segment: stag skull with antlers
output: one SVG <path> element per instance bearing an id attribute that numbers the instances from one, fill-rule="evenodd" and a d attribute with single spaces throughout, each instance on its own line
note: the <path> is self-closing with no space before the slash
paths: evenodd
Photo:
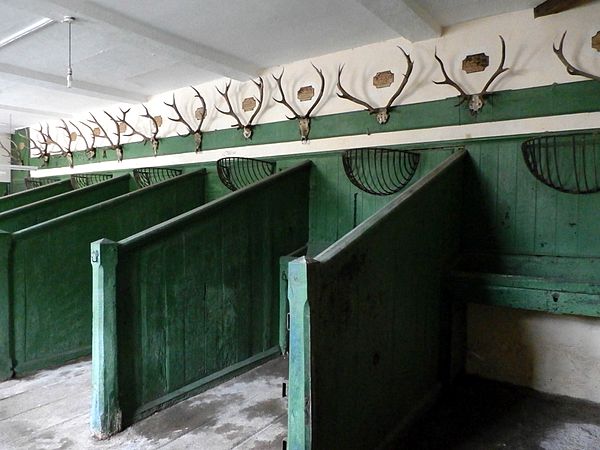
<path id="1" fill-rule="evenodd" d="M 153 127 L 152 126 L 151 136 L 148 136 L 141 132 L 135 129 L 131 123 L 127 121 L 126 117 L 130 109 L 124 110 L 120 109 L 122 116 L 118 120 L 119 122 L 124 124 L 126 128 L 128 128 L 132 131 L 128 134 L 123 135 L 128 137 L 136 135 L 140 136 L 143 140 L 143 146 L 150 142 L 152 147 L 154 156 L 157 156 L 160 142 L 157 137 L 159 129 L 159 126 L 156 118 L 149 114 L 148 108 L 144 105 L 142 105 L 145 111 L 145 114 L 139 116 L 141 117 L 148 118 L 152 121 Z"/>
<path id="2" fill-rule="evenodd" d="M 310 131 L 311 114 L 322 99 L 325 87 L 325 81 L 322 70 L 313 65 L 313 67 L 317 73 L 320 79 L 320 89 L 316 99 L 309 108 L 306 114 L 302 115 L 297 112 L 286 100 L 283 88 L 281 82 L 284 73 L 283 69 L 279 77 L 272 75 L 277 83 L 281 97 L 281 99 L 272 98 L 274 101 L 287 107 L 293 115 L 291 116 L 286 116 L 288 120 L 298 120 L 298 124 L 302 142 L 307 142 Z"/>
<path id="3" fill-rule="evenodd" d="M 414 64 L 409 55 L 402 48 L 398 46 L 406 58 L 407 64 L 407 69 L 403 79 L 398 88 L 390 98 L 387 104 L 383 107 L 375 108 L 365 101 L 357 98 L 348 93 L 342 86 L 341 81 L 341 77 L 344 66 L 340 66 L 338 70 L 337 87 L 340 92 L 337 93 L 338 97 L 351 101 L 364 107 L 371 115 L 375 115 L 377 122 L 381 125 L 385 124 L 388 122 L 392 105 L 402 92 L 406 86 L 413 69 Z"/>
<path id="4" fill-rule="evenodd" d="M 225 100 L 229 110 L 228 111 L 224 111 L 217 107 L 215 107 L 220 114 L 228 115 L 232 117 L 236 120 L 237 124 L 232 125 L 233 128 L 241 129 L 245 139 L 251 139 L 253 134 L 254 125 L 252 123 L 260 111 L 263 104 L 264 90 L 264 85 L 262 77 L 259 77 L 259 81 L 251 80 L 257 87 L 259 91 L 259 98 L 254 98 L 257 103 L 257 106 L 249 120 L 244 126 L 239 117 L 235 112 L 230 101 L 228 93 L 231 84 L 231 80 L 226 84 L 224 92 L 216 88 L 218 92 L 222 95 Z"/>
<path id="5" fill-rule="evenodd" d="M 510 69 L 504 67 L 506 52 L 505 42 L 502 36 L 500 36 L 502 52 L 500 64 L 496 70 L 484 86 L 481 92 L 474 94 L 467 94 L 465 90 L 456 82 L 449 77 L 445 69 L 443 62 L 437 54 L 437 49 L 435 53 L 435 58 L 439 64 L 445 80 L 439 81 L 432 81 L 438 85 L 443 85 L 445 84 L 454 87 L 459 93 L 460 101 L 456 106 L 462 105 L 466 101 L 471 115 L 475 116 L 481 111 L 485 104 L 487 97 L 492 94 L 488 90 L 497 77 Z"/>
<path id="6" fill-rule="evenodd" d="M 90 130 L 92 138 L 90 143 L 86 137 L 81 131 L 81 130 L 74 122 L 70 121 L 71 125 L 77 130 L 77 135 L 82 138 L 84 142 L 86 147 L 85 152 L 89 160 L 90 159 L 94 159 L 96 156 L 96 149 L 95 144 L 96 136 L 91 126 L 84 122 L 79 122 Z"/>
<path id="7" fill-rule="evenodd" d="M 195 94 L 194 96 L 200 100 L 201 104 L 202 113 L 197 117 L 199 121 L 195 129 L 183 118 L 176 104 L 175 98 L 175 94 L 173 94 L 173 99 L 171 104 L 164 102 L 165 105 L 172 108 L 176 114 L 176 118 L 169 117 L 170 121 L 183 123 L 188 131 L 186 134 L 179 134 L 179 136 L 184 137 L 191 135 L 193 135 L 196 153 L 201 152 L 202 140 L 202 133 L 201 129 L 205 118 L 207 114 L 206 103 L 203 97 L 195 87 L 189 86 L 194 90 Z"/>
<path id="8" fill-rule="evenodd" d="M 20 149 L 18 144 L 13 140 L 9 138 L 9 145 L 8 149 L 0 140 L 0 148 L 2 149 L 6 156 L 10 157 L 10 160 L 12 164 L 24 165 L 24 161 L 21 149 Z"/>
<path id="9" fill-rule="evenodd" d="M 73 140 L 71 132 L 68 127 L 65 120 L 61 118 L 62 125 L 57 128 L 64 130 L 67 136 L 67 146 L 65 147 L 60 144 L 56 141 L 53 140 L 54 144 L 58 146 L 61 152 L 61 155 L 67 159 L 70 168 L 74 168 L 74 158 L 72 150 L 72 146 Z"/>
<path id="10" fill-rule="evenodd" d="M 93 119 L 88 121 L 94 124 L 100 129 L 103 134 L 99 136 L 108 140 L 110 144 L 111 149 L 116 152 L 117 160 L 119 162 L 123 161 L 124 154 L 123 147 L 121 143 L 121 134 L 120 130 L 119 121 L 107 112 L 103 111 L 114 124 L 116 128 L 116 133 L 112 133 L 116 135 L 116 141 L 113 141 L 109 136 L 105 129 L 92 113 L 89 114 Z"/>
<path id="11" fill-rule="evenodd" d="M 576 76 L 580 76 L 588 78 L 593 80 L 600 81 L 600 76 L 585 72 L 575 67 L 570 63 L 568 61 L 564 55 L 563 50 L 564 46 L 564 42 L 567 32 L 565 31 L 560 41 L 558 48 L 553 45 L 553 50 L 556 55 L 566 68 L 567 72 L 571 75 Z"/>
<path id="12" fill-rule="evenodd" d="M 49 165 L 51 155 L 48 149 L 50 143 L 49 139 L 51 139 L 45 135 L 43 131 L 43 127 L 40 123 L 40 129 L 36 130 L 40 136 L 42 140 L 41 142 L 37 142 L 30 137 L 28 137 L 30 144 L 30 149 L 36 149 L 39 153 L 37 157 L 38 158 L 42 159 L 42 163 L 41 167 L 45 167 Z M 46 124 L 48 136 L 49 134 L 49 126 Z"/>

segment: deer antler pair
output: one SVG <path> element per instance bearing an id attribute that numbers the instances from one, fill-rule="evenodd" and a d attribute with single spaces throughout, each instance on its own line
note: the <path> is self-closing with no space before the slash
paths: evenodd
<path id="1" fill-rule="evenodd" d="M 196 147 L 195 148 L 196 153 L 201 150 L 202 140 L 202 133 L 201 128 L 207 113 L 206 107 L 206 103 L 204 99 L 197 89 L 192 86 L 190 86 L 195 92 L 195 97 L 199 99 L 202 105 L 202 113 L 198 119 L 199 121 L 195 129 L 183 118 L 176 104 L 175 95 L 173 93 L 173 99 L 171 104 L 164 102 L 165 105 L 171 107 L 177 116 L 175 118 L 169 117 L 170 121 L 183 123 L 188 131 L 186 134 L 179 134 L 179 136 L 185 137 L 191 135 L 193 135 Z"/>
<path id="2" fill-rule="evenodd" d="M 279 77 L 272 75 L 277 83 L 281 97 L 281 99 L 277 99 L 273 97 L 274 101 L 287 107 L 293 115 L 292 117 L 286 116 L 288 120 L 298 120 L 299 129 L 302 142 L 306 141 L 310 132 L 310 127 L 311 115 L 314 110 L 321 100 L 323 96 L 325 87 L 325 81 L 322 70 L 313 65 L 312 64 L 320 79 L 320 90 L 315 101 L 309 108 L 306 114 L 300 115 L 286 100 L 284 92 L 281 83 L 284 73 L 283 69 Z"/>
<path id="3" fill-rule="evenodd" d="M 122 116 L 119 120 L 119 122 L 125 124 L 126 128 L 128 128 L 132 131 L 128 134 L 123 135 L 127 137 L 136 135 L 140 136 L 143 140 L 143 146 L 150 142 L 153 150 L 154 156 L 157 156 L 160 143 L 157 137 L 159 130 L 159 125 L 155 117 L 150 114 L 147 107 L 144 105 L 142 105 L 145 111 L 145 114 L 139 116 L 150 119 L 153 125 L 152 127 L 151 136 L 148 136 L 138 130 L 135 129 L 132 124 L 127 121 L 126 116 L 130 109 L 124 110 L 120 109 Z"/>
<path id="4" fill-rule="evenodd" d="M 402 48 L 398 46 L 406 58 L 407 64 L 407 69 L 403 79 L 395 93 L 390 98 L 387 104 L 383 107 L 375 108 L 365 101 L 357 98 L 348 93 L 342 86 L 341 81 L 341 76 L 344 66 L 340 66 L 338 70 L 337 87 L 340 92 L 337 93 L 338 97 L 351 101 L 364 107 L 371 114 L 375 114 L 378 124 L 385 124 L 389 119 L 389 115 L 392 105 L 404 89 L 408 82 L 410 76 L 412 72 L 414 63 L 411 59 L 409 54 L 405 52 Z"/>
<path id="5" fill-rule="evenodd" d="M 104 138 L 108 140 L 112 149 L 116 152 L 118 162 L 121 162 L 123 158 L 123 148 L 121 142 L 121 135 L 120 130 L 119 123 L 112 115 L 105 111 L 104 112 L 112 122 L 113 122 L 116 128 L 116 133 L 112 133 L 116 136 L 116 141 L 113 141 L 109 136 L 105 129 L 92 113 L 89 113 L 93 120 L 87 120 L 91 123 L 95 124 L 101 131 L 103 135 L 97 136 Z"/>
<path id="6" fill-rule="evenodd" d="M 223 96 L 229 109 L 228 111 L 224 111 L 217 107 L 214 107 L 222 114 L 231 116 L 236 120 L 237 124 L 231 126 L 243 130 L 243 135 L 245 139 L 251 139 L 252 137 L 254 125 L 252 123 L 260 111 L 263 104 L 264 90 L 264 85 L 262 77 L 259 77 L 259 81 L 251 80 L 257 87 L 259 91 L 259 98 L 254 98 L 257 103 L 257 107 L 247 123 L 244 126 L 238 116 L 234 111 L 228 95 L 229 89 L 231 84 L 231 80 L 226 84 L 224 92 L 216 88 L 219 93 Z"/>
<path id="7" fill-rule="evenodd" d="M 556 55 L 566 68 L 569 74 L 575 76 L 582 76 L 593 80 L 600 81 L 600 76 L 594 75 L 590 73 L 581 70 L 575 67 L 570 63 L 566 59 L 563 52 L 564 42 L 567 32 L 565 31 L 560 41 L 558 49 L 553 44 L 553 50 Z"/>
<path id="8" fill-rule="evenodd" d="M 82 138 L 85 144 L 86 148 L 85 152 L 89 159 L 94 159 L 96 156 L 96 149 L 95 145 L 96 137 L 94 130 L 90 125 L 84 122 L 79 123 L 83 125 L 89 129 L 92 137 L 91 142 L 87 139 L 85 135 L 81 131 L 81 130 L 74 122 L 70 121 L 71 125 L 77 130 L 77 136 Z"/>
<path id="9" fill-rule="evenodd" d="M 489 88 L 496 78 L 509 69 L 504 67 L 506 52 L 505 42 L 502 36 L 499 36 L 501 41 L 502 51 L 501 61 L 496 71 L 492 75 L 482 90 L 482 91 L 476 94 L 467 94 L 465 90 L 456 82 L 449 77 L 445 69 L 443 62 L 439 57 L 436 49 L 435 58 L 439 63 L 444 79 L 443 81 L 432 81 L 438 85 L 443 85 L 445 84 L 453 87 L 458 91 L 461 100 L 456 106 L 468 101 L 469 109 L 472 115 L 476 115 L 483 107 L 485 105 L 486 97 L 492 93 L 488 91 Z"/>
<path id="10" fill-rule="evenodd" d="M 10 143 L 8 149 L 0 140 L 0 149 L 2 149 L 6 155 L 6 156 L 10 157 L 11 163 L 22 165 L 24 165 L 23 155 L 17 143 L 11 139 L 9 139 Z"/>

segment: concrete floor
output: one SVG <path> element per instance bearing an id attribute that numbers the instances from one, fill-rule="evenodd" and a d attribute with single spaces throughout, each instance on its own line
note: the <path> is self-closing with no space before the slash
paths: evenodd
<path id="1" fill-rule="evenodd" d="M 287 359 L 278 358 L 240 376 L 145 419 L 106 441 L 96 441 L 90 437 L 89 424 L 91 362 L 83 361 L 54 370 L 44 371 L 27 378 L 0 383 L 0 450 L 26 449 L 30 450 L 97 449 L 152 449 L 261 450 L 280 449 L 287 432 L 287 401 L 281 398 L 282 384 L 287 378 Z"/>
<path id="2" fill-rule="evenodd" d="M 528 389 L 468 376 L 444 395 L 437 406 L 410 434 L 404 441 L 398 444 L 398 449 L 422 450 L 490 450 L 494 449 L 519 450 L 600 450 L 600 405 L 568 398 L 544 394 Z"/>

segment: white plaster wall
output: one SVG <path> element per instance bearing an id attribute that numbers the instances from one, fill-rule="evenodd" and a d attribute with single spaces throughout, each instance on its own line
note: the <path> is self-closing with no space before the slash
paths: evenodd
<path id="1" fill-rule="evenodd" d="M 468 339 L 466 363 L 466 372 L 488 378 L 530 387 L 540 391 L 600 402 L 600 319 L 574 316 L 563 316 L 539 312 L 472 304 L 468 306 L 467 321 L 467 333 Z"/>
<path id="2" fill-rule="evenodd" d="M 11 180 L 11 176 L 10 169 L 5 166 L 10 165 L 10 156 L 4 151 L 0 149 L 0 182 L 5 183 L 9 183 Z M 3 146 L 10 149 L 10 135 L 5 133 L 0 133 L 0 141 Z"/>
<path id="3" fill-rule="evenodd" d="M 552 51 L 552 44 L 557 43 L 565 30 L 569 30 L 566 43 L 566 53 L 572 62 L 593 73 L 600 73 L 600 54 L 590 47 L 590 38 L 599 30 L 600 4 L 591 4 L 561 14 L 533 20 L 532 11 L 521 11 L 468 22 L 445 29 L 442 37 L 413 44 L 401 38 L 291 63 L 285 66 L 284 85 L 288 101 L 293 102 L 298 87 L 309 84 L 317 87 L 318 77 L 309 63 L 322 68 L 326 79 L 325 96 L 314 114 L 321 115 L 358 110 L 362 107 L 337 97 L 335 87 L 338 65 L 345 64 L 342 81 L 346 89 L 356 96 L 366 99 L 375 106 L 385 104 L 400 82 L 406 67 L 403 55 L 395 46 L 399 45 L 409 52 L 415 63 L 413 74 L 404 92 L 396 102 L 402 104 L 423 102 L 455 96 L 457 92 L 452 87 L 433 85 L 432 80 L 441 80 L 439 67 L 434 59 L 435 47 L 446 63 L 446 67 L 451 76 L 472 92 L 480 91 L 499 62 L 500 46 L 498 35 L 504 35 L 507 47 L 506 64 L 511 70 L 499 78 L 491 88 L 499 90 L 514 89 L 584 80 L 584 78 L 569 76 Z M 164 120 L 159 136 L 169 136 L 185 131 L 185 127 L 165 119 L 173 113 L 163 102 L 170 101 L 174 92 L 181 111 L 188 120 L 193 121 L 193 112 L 198 105 L 192 90 L 188 87 L 153 97 L 148 104 L 151 114 L 163 116 Z M 207 101 L 208 111 L 202 130 L 227 129 L 233 124 L 233 119 L 218 113 L 213 106 L 225 107 L 225 103 L 216 91 L 215 85 L 223 89 L 227 80 L 223 79 L 196 86 Z M 275 103 L 271 98 L 276 92 L 276 85 L 271 75 L 281 73 L 282 67 L 271 67 L 261 72 L 265 82 L 265 104 L 255 122 L 266 123 L 283 120 L 288 111 L 284 106 Z M 461 61 L 467 54 L 484 52 L 490 56 L 490 66 L 486 71 L 467 75 L 460 68 Z M 239 109 L 242 98 L 257 95 L 256 87 L 250 82 L 242 83 L 233 81 L 230 91 L 231 102 Z M 390 88 L 377 90 L 370 84 L 374 73 L 390 69 L 396 74 L 396 82 Z M 64 143 L 65 133 L 55 128 L 59 123 L 51 120 L 51 135 Z M 115 128 L 101 111 L 93 111 L 109 131 Z M 132 109 L 128 117 L 132 119 L 143 111 L 140 105 L 122 105 Z M 141 119 L 133 122 L 144 131 L 149 130 L 149 120 Z M 295 107 L 305 111 L 311 102 L 295 103 Z M 137 141 L 139 137 L 123 138 L 123 142 Z M 248 119 L 251 113 L 240 113 L 243 121 Z M 118 105 L 108 111 L 114 114 L 119 112 Z M 491 134 L 496 124 L 487 124 Z M 75 119 L 87 120 L 90 116 L 84 115 Z M 77 148 L 83 149 L 81 139 Z"/>

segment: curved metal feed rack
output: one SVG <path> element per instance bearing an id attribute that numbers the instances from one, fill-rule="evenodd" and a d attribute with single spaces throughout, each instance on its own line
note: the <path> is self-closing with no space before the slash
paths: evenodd
<path id="1" fill-rule="evenodd" d="M 271 161 L 250 158 L 234 157 L 226 157 L 217 160 L 217 171 L 220 179 L 223 184 L 232 191 L 237 190 L 261 180 L 273 174 L 276 167 L 276 163 Z"/>
<path id="2" fill-rule="evenodd" d="M 58 178 L 53 178 L 49 177 L 45 178 L 37 178 L 26 177 L 24 180 L 26 188 L 27 189 L 31 189 L 35 188 L 60 181 L 60 179 Z"/>
<path id="3" fill-rule="evenodd" d="M 182 169 L 164 168 L 141 168 L 133 170 L 133 175 L 136 182 L 140 188 L 146 187 L 169 179 L 178 176 L 182 174 Z"/>
<path id="4" fill-rule="evenodd" d="M 576 194 L 587 194 L 600 192 L 600 133 L 580 133 L 567 135 L 562 134 L 547 135 L 530 139 L 523 142 L 521 148 L 525 163 L 529 171 L 540 181 L 546 185 L 561 192 Z"/>
<path id="5" fill-rule="evenodd" d="M 350 182 L 363 191 L 373 195 L 383 196 L 390 195 L 398 192 L 407 185 L 414 175 L 420 160 L 420 154 L 414 152 L 402 150 L 377 148 L 361 148 L 346 150 L 342 156 L 344 170 Z"/>
<path id="6" fill-rule="evenodd" d="M 81 188 L 102 182 L 113 178 L 113 174 L 79 174 L 71 176 L 71 180 L 72 184 L 75 189 Z"/>

